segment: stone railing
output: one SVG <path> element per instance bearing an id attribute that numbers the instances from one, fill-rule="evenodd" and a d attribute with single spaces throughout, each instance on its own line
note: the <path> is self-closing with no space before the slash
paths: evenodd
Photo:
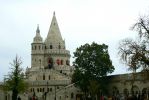
<path id="1" fill-rule="evenodd" d="M 70 54 L 70 51 L 66 50 L 60 50 L 62 49 L 58 50 L 60 49 L 53 50 L 55 49 L 51 50 L 45 50 L 45 54 L 46 53 L 50 54 L 48 53 L 53 54 Z"/>
<path id="2" fill-rule="evenodd" d="M 32 53 L 30 54 L 38 54 L 36 53 L 44 54 L 42 53 L 51 54 L 66 54 L 70 55 L 70 51 L 66 50 L 63 50 L 59 49 L 61 50 L 57 49 L 52 49 L 48 50 L 44 50 L 46 51 L 42 50 L 32 50 Z"/>
<path id="3" fill-rule="evenodd" d="M 49 85 L 54 86 L 60 86 L 61 85 L 62 86 L 70 84 L 72 82 L 69 80 L 47 80 L 39 81 L 35 80 L 37 81 L 28 81 L 28 83 L 32 86 L 48 86 L 46 85 L 51 86 Z"/>

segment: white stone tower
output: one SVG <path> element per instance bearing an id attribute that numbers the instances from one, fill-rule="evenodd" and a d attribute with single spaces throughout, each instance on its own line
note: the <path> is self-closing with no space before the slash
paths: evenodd
<path id="1" fill-rule="evenodd" d="M 55 13 L 54 11 L 52 21 L 49 29 L 48 34 L 44 42 L 40 34 L 39 24 L 37 27 L 36 34 L 36 35 L 33 40 L 33 42 L 31 45 L 31 68 L 27 68 L 26 72 L 27 78 L 27 80 L 29 84 L 29 92 L 34 93 L 40 98 L 44 97 L 42 96 L 46 97 L 45 92 L 49 97 L 47 98 L 51 98 L 51 100 L 56 96 L 56 92 L 58 92 L 57 96 L 60 98 L 64 98 L 60 100 L 65 100 L 64 92 L 64 90 L 66 95 L 66 87 L 71 86 L 71 76 L 73 72 L 73 68 L 74 67 L 70 66 L 70 52 L 67 50 L 66 49 L 65 42 L 62 37 L 59 28 L 56 18 Z"/>
<path id="2" fill-rule="evenodd" d="M 62 38 L 58 25 L 55 14 L 55 12 L 54 12 L 52 20 L 47 37 L 43 43 L 43 41 L 41 35 L 40 37 L 40 33 L 39 26 L 37 26 L 36 35 L 34 38 L 32 45 L 31 65 L 32 69 L 50 69 L 52 68 L 66 74 L 68 74 L 68 72 L 70 65 L 69 66 L 70 60 L 70 53 L 65 47 L 65 42 Z"/>

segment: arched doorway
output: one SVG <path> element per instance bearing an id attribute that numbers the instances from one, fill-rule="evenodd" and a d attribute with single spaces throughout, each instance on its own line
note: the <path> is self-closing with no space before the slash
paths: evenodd
<path id="1" fill-rule="evenodd" d="M 139 94 L 140 90 L 139 90 L 138 86 L 134 85 L 134 87 L 133 85 L 131 91 L 133 95 Z"/>
<path id="2" fill-rule="evenodd" d="M 127 97 L 128 97 L 129 93 L 128 89 L 126 87 L 123 91 L 124 96 Z"/>
<path id="3" fill-rule="evenodd" d="M 149 90 L 147 88 L 143 88 L 142 91 L 142 97 L 146 100 L 148 100 L 149 98 Z"/>
<path id="4" fill-rule="evenodd" d="M 119 91 L 117 87 L 115 85 L 112 89 L 112 93 L 114 97 L 115 96 L 119 94 Z"/>
<path id="5" fill-rule="evenodd" d="M 147 93 L 147 88 L 143 88 L 142 91 L 142 93 L 145 93 L 143 94 Z"/>
<path id="6" fill-rule="evenodd" d="M 76 94 L 76 100 L 83 100 L 82 95 L 83 94 Z"/>

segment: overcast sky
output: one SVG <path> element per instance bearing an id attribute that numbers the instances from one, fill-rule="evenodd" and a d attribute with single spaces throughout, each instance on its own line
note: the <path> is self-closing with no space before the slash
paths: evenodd
<path id="1" fill-rule="evenodd" d="M 118 44 L 120 40 L 129 37 L 135 38 L 135 33 L 128 29 L 135 23 L 140 15 L 148 14 L 149 10 L 149 0 L 0 0 L 0 71 L 0 81 L 2 80 L 4 75 L 8 73 L 10 66 L 10 62 L 15 58 L 16 54 L 21 57 L 23 63 L 22 65 L 24 69 L 28 66 L 30 67 L 31 63 L 31 44 L 36 33 L 37 24 L 39 24 L 40 31 L 42 36 L 44 40 L 47 35 L 48 31 L 54 11 L 56 12 L 56 16 L 63 39 L 65 39 L 67 49 L 70 50 L 72 56 L 76 48 L 86 43 L 92 43 L 93 41 L 100 44 L 104 43 L 109 45 L 109 50 L 110 56 L 114 65 L 116 69 L 113 74 L 128 73 L 126 66 L 121 64 L 118 57 L 117 52 Z M 71 58 L 71 63 L 73 60 Z"/>

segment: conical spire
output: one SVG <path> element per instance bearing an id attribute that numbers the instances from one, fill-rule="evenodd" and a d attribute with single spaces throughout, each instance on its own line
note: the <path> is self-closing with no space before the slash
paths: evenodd
<path id="1" fill-rule="evenodd" d="M 52 43 L 57 41 L 58 42 L 64 41 L 62 39 L 62 38 L 59 28 L 56 18 L 55 13 L 54 11 L 52 21 L 51 23 L 47 37 L 45 41 L 47 43 Z"/>
<path id="2" fill-rule="evenodd" d="M 32 42 L 37 43 L 41 43 L 42 41 L 42 37 L 40 35 L 39 24 L 37 26 L 36 32 L 36 36 L 34 37 L 34 41 Z"/>
<path id="3" fill-rule="evenodd" d="M 36 31 L 36 36 L 39 32 L 40 35 L 39 25 L 38 23 Z"/>

